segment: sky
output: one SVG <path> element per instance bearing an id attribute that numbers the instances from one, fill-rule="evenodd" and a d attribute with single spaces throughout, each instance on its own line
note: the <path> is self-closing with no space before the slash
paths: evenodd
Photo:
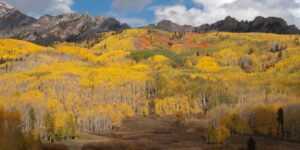
<path id="1" fill-rule="evenodd" d="M 267 17 L 271 16 L 284 18 L 289 24 L 296 24 L 300 29 L 300 0 L 3 0 L 25 13 L 36 18 L 46 14 L 55 15 L 74 12 L 87 13 L 94 16 L 100 16 L 113 17 L 134 27 L 143 26 L 148 24 L 152 24 L 165 19 L 170 20 L 181 25 L 189 25 L 198 26 L 207 23 L 212 23 L 223 19 L 227 16 L 231 16 L 239 20 L 252 20 L 257 16 Z"/>

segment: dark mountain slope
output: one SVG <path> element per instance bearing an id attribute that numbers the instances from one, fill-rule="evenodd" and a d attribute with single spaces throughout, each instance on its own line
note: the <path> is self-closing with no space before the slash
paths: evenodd
<path id="1" fill-rule="evenodd" d="M 215 31 L 234 32 L 260 32 L 267 33 L 288 34 L 300 34 L 300 30 L 294 25 L 288 25 L 285 20 L 281 19 L 282 18 L 270 17 L 266 18 L 262 17 L 257 17 L 252 21 L 239 21 L 229 16 L 225 18 L 225 19 L 212 24 L 206 24 L 196 27 L 188 26 L 186 25 L 182 26 L 167 20 L 160 21 L 157 25 L 151 25 L 147 27 L 154 28 L 155 28 L 167 31 L 174 32 L 182 32 L 191 31 L 199 33 L 203 33 Z"/>
<path id="2" fill-rule="evenodd" d="M 268 33 L 287 34 L 299 34 L 300 30 L 294 25 L 288 25 L 286 21 L 281 18 L 271 17 L 265 18 L 260 16 L 255 18 L 253 21 L 240 21 L 240 22 L 233 18 L 229 16 L 222 20 L 210 25 L 206 24 L 198 27 L 195 27 L 194 30 L 195 32 L 202 33 L 211 31 L 215 31 L 236 32 L 259 32 Z"/>
<path id="3" fill-rule="evenodd" d="M 37 20 L 24 14 L 19 11 L 8 4 L 0 1 L 0 33 L 1 35 L 11 33 L 11 31 L 12 31 L 21 27 L 24 26 L 28 25 L 36 21 Z"/>
<path id="4" fill-rule="evenodd" d="M 192 26 L 184 25 L 182 26 L 172 22 L 172 21 L 167 20 L 163 20 L 157 23 L 159 24 L 156 25 L 150 25 L 147 27 L 151 28 L 155 28 L 171 32 L 188 32 L 193 31 L 193 27 Z"/>
<path id="5" fill-rule="evenodd" d="M 117 20 L 113 18 L 108 18 L 99 16 L 95 17 L 90 16 L 87 14 L 83 14 L 73 13 L 54 16 L 47 15 L 43 16 L 38 19 L 33 18 L 26 15 L 22 13 L 8 4 L 0 1 L 0 37 L 8 37 L 26 40 L 34 42 L 40 44 L 45 45 L 52 44 L 58 41 L 78 41 L 83 40 L 91 36 L 101 32 L 112 31 L 120 31 L 124 29 L 131 28 L 126 24 L 122 24 Z"/>

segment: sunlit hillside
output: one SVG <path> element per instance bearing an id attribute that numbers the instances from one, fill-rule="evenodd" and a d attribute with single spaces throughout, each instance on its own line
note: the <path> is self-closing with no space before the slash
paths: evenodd
<path id="1" fill-rule="evenodd" d="M 10 39 L 0 39 L 0 120 L 5 120 L 0 123 L 0 145 L 14 138 L 2 139 L 9 134 L 1 131 L 6 128 L 5 121 L 12 124 L 9 128 L 20 128 L 25 133 L 29 132 L 43 141 L 59 141 L 63 139 L 76 137 L 82 132 L 97 134 L 106 131 L 119 129 L 125 120 L 135 117 L 155 117 L 165 119 L 174 119 L 179 126 L 192 117 L 204 119 L 208 122 L 206 131 L 208 143 L 221 143 L 232 134 L 263 135 L 296 141 L 300 140 L 300 72 L 300 35 L 284 35 L 257 33 L 231 33 L 215 32 L 204 34 L 178 32 L 174 33 L 164 31 L 148 29 L 131 29 L 120 32 L 108 32 L 100 34 L 80 43 L 59 43 L 50 47 L 43 47 L 28 42 Z M 19 114 L 14 120 L 7 117 L 12 112 Z"/>

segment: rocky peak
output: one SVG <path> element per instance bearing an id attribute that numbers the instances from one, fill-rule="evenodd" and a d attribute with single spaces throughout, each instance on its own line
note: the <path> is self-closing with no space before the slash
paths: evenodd
<path id="1" fill-rule="evenodd" d="M 10 14 L 16 11 L 16 9 L 10 5 L 4 2 L 0 1 L 0 17 L 2 17 L 10 13 Z"/>
<path id="2" fill-rule="evenodd" d="M 204 33 L 213 31 L 234 32 L 260 32 L 267 33 L 288 34 L 300 34 L 300 30 L 294 25 L 288 25 L 286 21 L 284 19 L 275 17 L 271 17 L 265 18 L 261 16 L 256 17 L 253 21 L 239 21 L 234 18 L 230 16 L 228 16 L 223 20 L 217 21 L 216 23 L 210 24 L 205 24 L 197 27 L 187 26 L 188 25 L 182 26 L 177 24 L 171 21 L 167 20 L 163 20 L 159 22 L 155 25 L 156 24 L 151 24 L 146 28 L 155 28 L 171 32 L 189 32 L 191 31 L 199 33 Z"/>
<path id="3" fill-rule="evenodd" d="M 275 17 L 271 17 L 265 18 L 261 16 L 256 17 L 253 21 L 239 21 L 229 16 L 222 20 L 216 22 L 216 23 L 209 25 L 207 24 L 196 27 L 194 29 L 195 32 L 202 33 L 213 31 L 237 32 L 260 32 L 267 33 L 288 34 L 300 34 L 300 31 L 296 26 L 292 25 L 288 25 L 286 21 L 284 19 Z"/>
<path id="4" fill-rule="evenodd" d="M 14 30 L 19 28 L 22 26 L 30 24 L 35 21 L 37 20 L 32 17 L 30 17 L 22 13 L 10 5 L 6 3 L 1 1 L 0 4 L 0 37 L 2 37 L 4 35 L 10 34 L 12 30 Z"/>
<path id="5" fill-rule="evenodd" d="M 0 2 L 0 9 L 14 9 L 14 7 L 5 2 L 1 1 Z"/>
<path id="6" fill-rule="evenodd" d="M 236 19 L 229 16 L 228 16 L 223 20 L 219 21 L 212 25 L 212 28 L 216 29 L 217 31 L 221 30 L 222 31 L 235 32 L 237 30 L 239 22 Z"/>
<path id="7" fill-rule="evenodd" d="M 159 22 L 158 21 L 157 25 L 150 25 L 147 27 L 154 28 L 155 28 L 168 31 L 173 32 L 187 32 L 192 31 L 192 26 L 184 25 L 182 26 L 171 21 L 167 20 L 163 20 Z"/>
<path id="8" fill-rule="evenodd" d="M 299 29 L 298 32 L 296 29 L 295 31 L 295 26 L 289 26 L 285 20 L 281 18 L 274 17 L 270 17 L 266 18 L 259 16 L 260 17 L 256 17 L 251 23 L 251 26 L 253 31 L 262 32 L 272 33 L 287 34 L 292 34 L 291 31 L 294 31 L 295 33 L 299 33 Z M 294 29 L 292 29 L 293 27 Z"/>
<path id="9" fill-rule="evenodd" d="M 68 22 L 80 19 L 88 19 L 92 20 L 92 17 L 87 14 L 71 13 L 66 13 L 68 14 L 64 14 L 56 16 L 55 19 L 56 19 L 61 22 Z"/>
<path id="10" fill-rule="evenodd" d="M 252 24 L 257 25 L 271 24 L 269 23 L 273 24 L 278 24 L 280 26 L 287 26 L 287 22 L 283 19 L 282 18 L 272 17 L 265 18 L 261 16 L 259 16 L 255 18 L 252 22 Z"/>
<path id="11" fill-rule="evenodd" d="M 230 16 L 227 16 L 224 20 L 224 22 L 238 22 L 236 19 Z"/>
<path id="12" fill-rule="evenodd" d="M 2 8 L 5 13 L 0 14 L 0 37 L 4 37 L 17 38 L 26 40 L 34 42 L 40 44 L 46 45 L 54 43 L 58 41 L 76 41 L 83 40 L 98 33 L 108 31 L 118 31 L 129 28 L 129 26 L 125 24 L 122 24 L 117 20 L 113 18 L 108 18 L 99 16 L 95 17 L 91 16 L 87 14 L 73 13 L 64 14 L 56 16 L 45 15 L 37 19 L 28 16 L 19 11 L 8 4 L 0 1 L 0 9 Z"/>
<path id="13" fill-rule="evenodd" d="M 108 18 L 101 16 L 96 16 L 95 18 L 94 16 L 95 21 L 99 23 L 100 22 L 102 22 Z"/>
<path id="14" fill-rule="evenodd" d="M 262 22 L 267 18 L 265 18 L 261 16 L 256 16 L 258 17 L 254 17 L 256 18 L 252 21 L 255 22 Z"/>

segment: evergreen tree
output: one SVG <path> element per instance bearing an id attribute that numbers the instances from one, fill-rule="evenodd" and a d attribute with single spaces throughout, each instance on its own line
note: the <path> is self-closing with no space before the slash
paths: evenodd
<path id="1" fill-rule="evenodd" d="M 279 129 L 281 133 L 282 136 L 284 136 L 284 113 L 282 108 L 279 108 L 277 114 L 277 120 L 279 124 Z"/>
<path id="2" fill-rule="evenodd" d="M 255 150 L 256 148 L 256 142 L 255 141 L 252 137 L 248 140 L 247 145 L 247 150 Z"/>

